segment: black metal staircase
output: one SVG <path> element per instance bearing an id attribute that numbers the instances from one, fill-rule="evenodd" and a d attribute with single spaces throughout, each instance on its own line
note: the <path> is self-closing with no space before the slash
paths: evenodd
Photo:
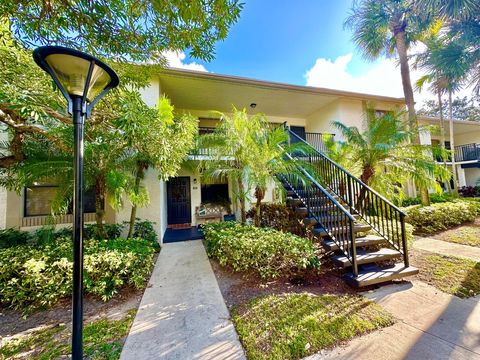
<path id="1" fill-rule="evenodd" d="M 408 252 L 405 225 L 405 214 L 396 206 L 312 146 L 296 134 L 288 129 L 291 141 L 302 141 L 310 148 L 309 155 L 299 154 L 290 154 L 290 159 L 297 161 L 298 167 L 302 174 L 301 178 L 294 174 L 281 175 L 279 176 L 287 192 L 287 202 L 294 208 L 296 212 L 305 216 L 305 222 L 314 225 L 314 234 L 321 239 L 325 249 L 332 252 L 332 260 L 340 266 L 349 270 L 344 279 L 352 285 L 359 287 L 390 281 L 419 273 L 417 269 L 409 265 Z M 301 166 L 306 162 L 308 166 Z"/>

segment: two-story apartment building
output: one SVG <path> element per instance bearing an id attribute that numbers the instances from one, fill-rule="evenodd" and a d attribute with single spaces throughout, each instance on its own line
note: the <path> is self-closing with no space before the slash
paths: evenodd
<path id="1" fill-rule="evenodd" d="M 395 108 L 404 109 L 404 99 L 327 89 L 293 85 L 194 71 L 166 69 L 159 73 L 142 92 L 143 99 L 149 106 L 155 106 L 162 95 L 166 95 L 178 111 L 186 111 L 199 118 L 199 134 L 211 131 L 216 125 L 218 118 L 212 111 L 230 112 L 233 106 L 246 109 L 251 115 L 258 112 L 265 113 L 271 123 L 287 123 L 293 131 L 313 145 L 320 141 L 322 133 L 335 133 L 331 121 L 340 121 L 348 125 L 361 127 L 363 111 L 368 103 L 373 103 L 378 110 L 387 111 Z M 150 195 L 150 205 L 137 211 L 137 216 L 155 222 L 157 231 L 162 240 L 167 228 L 189 227 L 224 215 L 229 212 L 236 213 L 238 209 L 232 198 L 233 186 L 227 182 L 205 183 L 201 174 L 190 166 L 184 166 L 175 177 L 166 182 L 158 180 L 158 175 L 153 169 L 147 172 L 145 183 Z M 19 195 L 3 189 L 0 193 L 0 227 L 30 229 L 46 224 L 49 213 L 49 202 L 55 190 L 54 186 L 34 185 Z M 459 146 L 476 143 L 477 160 L 459 162 L 461 184 L 474 184 L 480 176 L 479 161 L 480 124 L 455 121 L 455 143 Z M 129 219 L 131 209 L 128 203 L 121 211 L 115 212 L 106 205 L 107 222 L 121 222 Z M 264 201 L 275 201 L 280 196 L 274 187 L 269 187 Z M 189 160 L 196 161 L 209 156 L 199 152 L 188 155 Z M 435 142 L 437 137 L 429 134 L 423 138 L 424 143 Z M 71 223 L 71 214 L 59 218 L 59 223 Z M 87 212 L 85 221 L 94 221 L 94 214 Z M 435 123 L 436 119 L 422 118 L 423 123 Z M 459 154 L 470 156 L 470 152 L 461 148 Z"/>

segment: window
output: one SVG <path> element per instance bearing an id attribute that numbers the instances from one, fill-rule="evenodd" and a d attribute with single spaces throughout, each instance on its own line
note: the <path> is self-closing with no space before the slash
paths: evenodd
<path id="1" fill-rule="evenodd" d="M 25 188 L 24 217 L 35 216 L 42 216 L 51 215 L 51 205 L 57 193 L 58 186 L 51 184 L 42 184 L 36 183 L 33 185 Z M 89 213 L 95 212 L 95 189 L 91 189 L 84 192 L 84 212 Z M 72 205 L 71 204 L 67 213 L 72 214 Z"/>
<path id="2" fill-rule="evenodd" d="M 228 184 L 202 184 L 201 189 L 201 200 L 202 204 L 211 203 L 224 203 L 229 201 Z"/>

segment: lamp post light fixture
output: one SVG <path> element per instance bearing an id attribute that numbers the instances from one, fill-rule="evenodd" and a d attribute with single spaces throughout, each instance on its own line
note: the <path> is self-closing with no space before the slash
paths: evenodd
<path id="1" fill-rule="evenodd" d="M 90 117 L 92 109 L 97 102 L 111 89 L 117 86 L 119 82 L 118 76 L 109 66 L 92 56 L 76 50 L 57 46 L 43 46 L 34 50 L 33 57 L 36 63 L 51 76 L 68 103 L 68 112 L 72 115 L 74 128 L 74 161 L 73 165 L 74 173 L 73 214 L 73 286 L 72 309 L 72 360 L 79 360 L 83 358 L 82 340 L 83 320 L 83 229 L 84 225 L 83 206 L 83 161 L 84 139 L 84 127 L 85 119 Z"/>

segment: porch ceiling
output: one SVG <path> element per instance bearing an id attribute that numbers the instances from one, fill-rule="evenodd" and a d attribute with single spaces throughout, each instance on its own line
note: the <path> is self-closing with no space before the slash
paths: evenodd
<path id="1" fill-rule="evenodd" d="M 233 103 L 237 108 L 247 108 L 250 113 L 262 112 L 268 115 L 293 118 L 304 118 L 331 102 L 342 97 L 366 99 L 374 98 L 381 101 L 378 97 L 362 94 L 352 93 L 334 90 L 267 82 L 252 79 L 182 70 L 175 70 L 169 69 L 164 71 L 159 75 L 161 89 L 172 101 L 175 107 L 185 109 L 230 111 Z M 250 108 L 251 103 L 257 103 L 255 110 Z M 388 98 L 388 100 L 398 102 L 399 99 Z"/>

